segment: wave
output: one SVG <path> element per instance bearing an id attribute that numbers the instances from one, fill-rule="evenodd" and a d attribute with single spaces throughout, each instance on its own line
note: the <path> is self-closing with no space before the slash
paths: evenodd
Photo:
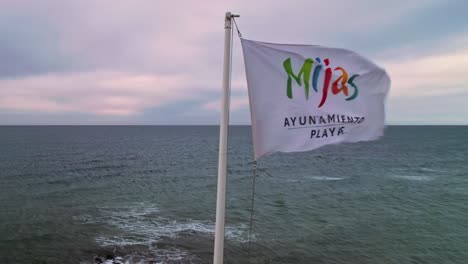
<path id="1" fill-rule="evenodd" d="M 307 178 L 315 180 L 326 181 L 334 181 L 343 180 L 346 178 L 339 177 L 323 176 L 311 176 L 307 177 Z"/>
<path id="2" fill-rule="evenodd" d="M 392 175 L 391 177 L 393 178 L 406 180 L 417 181 L 430 181 L 434 179 L 435 178 L 431 176 L 421 175 Z"/>
<path id="3" fill-rule="evenodd" d="M 419 170 L 423 172 L 444 172 L 444 170 L 438 169 L 429 168 L 425 167 L 420 167 Z"/>
<path id="4" fill-rule="evenodd" d="M 124 238 L 120 240 L 116 240 L 113 238 L 107 240 L 102 237 L 98 240 L 103 242 L 108 241 L 107 244 L 113 243 L 110 241 L 115 241 L 115 244 L 133 244 L 140 243 L 142 238 L 143 240 L 149 242 L 156 241 L 160 238 L 165 237 L 174 237 L 183 232 L 192 232 L 204 234 L 214 235 L 215 229 L 214 223 L 203 221 L 188 219 L 172 220 L 168 218 L 157 216 L 151 213 L 135 212 L 137 210 L 130 210 L 133 212 L 129 214 L 114 214 L 107 218 L 106 223 L 118 228 L 127 233 L 131 234 L 131 238 Z M 245 242 L 247 227 L 245 224 L 241 224 L 234 226 L 226 226 L 225 231 L 226 238 L 240 242 Z M 146 212 L 152 212 L 150 209 Z"/>
<path id="5" fill-rule="evenodd" d="M 303 183 L 311 180 L 324 181 L 338 181 L 346 179 L 347 178 L 341 177 L 323 176 L 304 176 L 306 177 L 293 178 L 289 178 L 285 179 L 285 182 L 288 183 Z"/>
<path id="6" fill-rule="evenodd" d="M 115 263 L 129 264 L 138 263 L 146 263 L 150 260 L 159 263 L 193 263 L 187 260 L 196 257 L 183 248 L 170 246 L 172 245 L 166 241 L 175 241 L 179 240 L 178 244 L 188 236 L 196 236 L 211 241 L 215 231 L 215 226 L 213 222 L 190 219 L 172 219 L 161 216 L 159 208 L 150 204 L 141 203 L 130 206 L 121 208 L 100 208 L 101 213 L 100 216 L 83 215 L 75 218 L 85 224 L 89 223 L 94 224 L 103 224 L 122 230 L 116 235 L 99 234 L 95 239 L 96 243 L 103 248 L 128 248 L 144 246 L 145 250 L 141 250 L 126 252 L 132 254 L 121 254 L 122 261 L 119 262 L 112 258 Z M 248 228 L 246 224 L 226 226 L 225 235 L 226 239 L 240 243 L 248 242 Z M 159 243 L 163 243 L 167 248 L 158 248 Z M 256 237 L 252 235 L 252 241 Z"/>

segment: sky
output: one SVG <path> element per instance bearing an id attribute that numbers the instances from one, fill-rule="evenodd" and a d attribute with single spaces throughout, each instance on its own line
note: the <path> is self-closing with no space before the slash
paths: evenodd
<path id="1" fill-rule="evenodd" d="M 394 1 L 357 0 L 351 1 L 283 1 L 250 0 L 232 1 L 209 0 L 187 1 L 134 0 L 130 1 L 107 0 L 53 1 L 0 0 L 0 125 L 166 125 L 219 124 L 220 108 L 225 11 L 241 14 L 237 22 L 244 37 L 248 39 L 281 43 L 317 44 L 354 50 L 372 60 L 387 70 L 392 80 L 391 90 L 386 103 L 386 123 L 407 125 L 468 124 L 468 1 L 460 0 L 434 1 L 430 0 Z M 234 37 L 231 109 L 231 124 L 250 124 L 250 118 L 243 60 L 239 39 Z"/>

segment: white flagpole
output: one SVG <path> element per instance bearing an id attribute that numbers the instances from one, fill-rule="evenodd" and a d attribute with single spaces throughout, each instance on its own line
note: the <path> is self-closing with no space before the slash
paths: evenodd
<path id="1" fill-rule="evenodd" d="M 231 59 L 232 49 L 231 45 L 232 27 L 232 17 L 239 17 L 227 11 L 225 18 L 225 28 L 224 51 L 223 80 L 223 98 L 221 108 L 220 136 L 219 147 L 218 177 L 217 192 L 216 220 L 214 250 L 214 257 L 213 264 L 222 264 L 223 262 L 224 239 L 225 231 L 225 211 L 226 189 L 227 154 L 229 115 L 230 97 L 231 75 Z"/>

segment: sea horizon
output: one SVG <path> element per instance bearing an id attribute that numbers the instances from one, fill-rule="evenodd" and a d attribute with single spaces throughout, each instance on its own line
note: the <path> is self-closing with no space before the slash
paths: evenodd
<path id="1" fill-rule="evenodd" d="M 5 125 L 0 125 L 0 127 L 15 126 L 21 127 L 34 126 L 219 126 L 221 125 L 217 124 L 3 124 Z M 468 126 L 468 124 L 389 124 L 384 127 L 395 126 Z M 231 124 L 228 126 L 244 126 L 251 127 L 251 124 Z"/>

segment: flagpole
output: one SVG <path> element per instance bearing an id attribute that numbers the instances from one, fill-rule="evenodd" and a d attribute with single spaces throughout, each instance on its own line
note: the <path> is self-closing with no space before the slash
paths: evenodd
<path id="1" fill-rule="evenodd" d="M 216 216 L 214 251 L 213 264 L 222 264 L 223 262 L 224 239 L 225 231 L 225 211 L 226 189 L 227 156 L 228 135 L 229 115 L 230 97 L 231 75 L 231 59 L 232 49 L 231 45 L 232 29 L 232 17 L 239 17 L 226 11 L 225 20 L 224 56 L 223 75 L 222 83 L 223 87 L 223 97 L 221 107 L 220 135 L 219 148 L 218 173 L 217 195 Z"/>

